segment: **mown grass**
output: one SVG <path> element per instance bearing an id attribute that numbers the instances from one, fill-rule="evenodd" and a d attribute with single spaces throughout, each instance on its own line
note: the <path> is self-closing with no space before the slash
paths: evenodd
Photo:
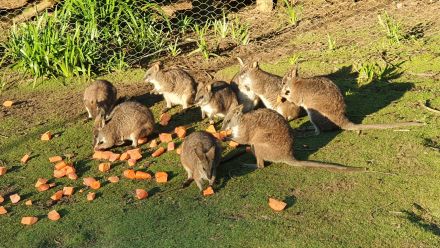
<path id="1" fill-rule="evenodd" d="M 439 72 L 440 62 L 429 49 L 407 60 L 412 47 L 389 48 L 392 52 L 399 53 L 406 62 L 402 66 L 406 73 L 388 83 L 356 84 L 356 75 L 350 66 L 360 59 L 366 60 L 381 45 L 374 43 L 356 47 L 342 45 L 329 54 L 314 50 L 295 53 L 306 59 L 299 64 L 303 75 L 329 74 L 346 95 L 349 117 L 356 123 L 383 123 L 418 120 L 426 122 L 427 126 L 412 128 L 408 131 L 374 130 L 360 132 L 328 132 L 315 137 L 297 137 L 297 158 L 333 162 L 353 166 L 368 168 L 378 173 L 346 173 L 296 168 L 281 164 L 272 164 L 261 170 L 253 171 L 240 166 L 240 162 L 254 162 L 252 156 L 248 154 L 221 166 L 215 196 L 202 198 L 194 185 L 181 191 L 180 186 L 186 177 L 185 171 L 180 167 L 177 155 L 172 152 L 156 159 L 150 157 L 150 150 L 143 144 L 145 159 L 135 168 L 150 171 L 167 171 L 172 175 L 168 184 L 122 180 L 116 184 L 104 184 L 94 202 L 86 202 L 86 190 L 80 194 L 81 180 L 75 182 L 59 178 L 57 188 L 38 194 L 33 186 L 38 177 L 51 178 L 53 167 L 46 159 L 50 156 L 69 153 L 76 153 L 74 160 L 80 176 L 93 176 L 103 180 L 109 175 L 119 175 L 128 165 L 117 162 L 107 175 L 97 170 L 98 161 L 91 161 L 91 122 L 83 123 L 84 115 L 58 116 L 53 113 L 34 113 L 49 121 L 43 125 L 28 128 L 18 113 L 1 119 L 0 133 L 10 133 L 10 138 L 0 138 L 0 159 L 6 163 L 11 172 L 0 178 L 0 191 L 11 187 L 22 196 L 22 201 L 14 207 L 7 199 L 3 204 L 10 212 L 0 218 L 0 246 L 7 247 L 148 247 L 384 247 L 437 247 L 440 242 L 440 209 L 438 193 L 440 189 L 440 163 L 438 146 L 440 117 L 425 111 L 417 102 L 429 99 L 438 100 L 440 86 L 435 79 L 406 72 Z M 177 125 L 193 123 L 193 130 L 206 128 L 207 122 L 201 122 L 198 109 L 182 115 L 179 108 L 173 108 L 170 127 L 160 128 L 166 131 Z M 65 185 L 74 185 L 78 191 L 69 199 L 46 209 L 45 204 L 50 195 Z M 121 88 L 141 80 L 142 75 L 138 70 L 105 76 Z M 280 76 L 291 66 L 288 60 L 291 54 L 272 64 L 262 63 L 262 68 Z M 85 83 L 51 88 L 54 94 L 74 95 L 85 87 Z M 267 205 L 268 196 L 286 200 L 289 208 L 279 213 L 273 212 Z M 41 216 L 40 221 L 35 226 L 25 227 L 20 224 L 21 217 L 27 215 Z M 142 201 L 134 200 L 133 193 L 136 188 L 148 189 L 152 197 Z M 164 101 L 153 103 L 147 95 L 140 99 L 150 106 L 157 118 Z M 39 140 L 40 134 L 48 130 L 61 135 L 46 143 Z M 52 223 L 45 216 L 52 208 L 62 213 L 62 219 Z M 28 151 L 33 151 L 33 158 L 24 166 L 17 161 Z M 234 66 L 218 73 L 223 77 L 231 78 L 238 68 Z M 38 85 L 35 90 L 43 96 L 49 85 L 56 85 L 55 80 L 51 83 Z M 291 122 L 293 128 L 309 125 L 307 118 Z M 27 134 L 17 135 L 8 131 L 27 127 Z M 1 101 L 17 90 L 25 90 L 27 85 L 2 94 Z M 428 47 L 436 48 L 432 43 L 439 44 L 440 39 L 431 36 Z M 34 200 L 34 206 L 28 207 L 22 203 L 28 199 Z M 421 206 L 427 211 L 423 215 L 415 208 Z M 131 75 L 130 82 L 126 81 L 127 75 Z M 82 105 L 79 98 L 76 104 Z"/>

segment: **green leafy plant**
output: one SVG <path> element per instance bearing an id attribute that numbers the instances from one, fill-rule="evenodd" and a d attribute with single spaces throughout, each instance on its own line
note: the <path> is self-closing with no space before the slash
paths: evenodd
<path id="1" fill-rule="evenodd" d="M 231 37 L 235 42 L 236 44 L 241 45 L 245 45 L 249 44 L 250 40 L 250 37 L 249 24 L 243 22 L 238 19 L 235 19 L 235 20 L 231 25 L 230 29 Z"/>
<path id="2" fill-rule="evenodd" d="M 294 65 L 297 64 L 298 61 L 300 57 L 300 56 L 295 54 L 293 55 L 290 57 L 289 56 L 288 62 L 290 65 Z"/>
<path id="3" fill-rule="evenodd" d="M 206 39 L 206 35 L 208 30 L 210 27 L 210 23 L 208 22 L 201 26 L 199 24 L 195 24 L 193 28 L 194 32 L 196 33 L 197 37 L 196 43 L 198 48 L 190 53 L 189 55 L 191 55 L 195 53 L 201 53 L 204 58 L 208 59 L 212 56 L 218 56 L 218 55 L 209 51 L 208 44 Z"/>
<path id="4" fill-rule="evenodd" d="M 181 49 L 178 46 L 178 40 L 176 37 L 176 39 L 172 44 L 171 42 L 168 46 L 168 50 L 171 56 L 175 57 L 179 55 L 181 53 Z"/>
<path id="5" fill-rule="evenodd" d="M 400 43 L 400 42 L 403 38 L 403 32 L 401 28 L 401 25 L 394 19 L 385 11 L 382 15 L 378 15 L 379 24 L 380 24 L 383 29 L 386 33 L 387 38 L 389 39 L 391 43 Z"/>
<path id="6" fill-rule="evenodd" d="M 289 1 L 287 0 L 283 0 L 284 4 L 283 8 L 283 12 L 284 12 L 287 18 L 287 21 L 292 25 L 297 25 L 297 24 L 300 19 L 300 13 L 302 10 L 301 6 L 298 5 L 296 6 Z"/>
<path id="7" fill-rule="evenodd" d="M 194 19 L 190 17 L 185 15 L 179 19 L 178 20 L 176 24 L 177 24 L 179 32 L 182 34 L 184 34 L 189 30 L 190 30 L 193 25 Z"/>
<path id="8" fill-rule="evenodd" d="M 400 66 L 403 62 L 401 62 L 396 65 L 390 64 L 391 63 L 386 63 L 382 65 L 376 62 L 372 63 L 368 62 L 365 62 L 357 66 L 357 70 L 358 74 L 357 80 L 358 84 L 366 84 L 370 83 L 374 81 L 379 82 L 387 82 L 392 79 L 396 78 L 401 75 Z"/>
<path id="9" fill-rule="evenodd" d="M 327 40 L 328 46 L 328 50 L 332 51 L 335 50 L 336 46 L 336 40 L 333 38 L 328 34 L 327 35 Z"/>
<path id="10" fill-rule="evenodd" d="M 213 26 L 215 34 L 221 39 L 225 39 L 227 36 L 230 30 L 230 23 L 227 19 L 225 13 L 224 11 L 221 20 L 216 20 L 213 22 Z"/>

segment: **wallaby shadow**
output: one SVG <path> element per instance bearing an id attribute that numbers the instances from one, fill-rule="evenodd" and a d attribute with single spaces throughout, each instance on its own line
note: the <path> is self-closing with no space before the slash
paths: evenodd
<path id="1" fill-rule="evenodd" d="M 161 95 L 157 95 L 149 93 L 146 93 L 141 95 L 135 96 L 127 96 L 125 100 L 128 101 L 135 101 L 140 103 L 150 108 L 156 104 L 157 103 L 163 100 L 163 96 Z"/>
<path id="2" fill-rule="evenodd" d="M 386 107 L 401 98 L 405 93 L 413 88 L 414 84 L 409 82 L 397 83 L 392 83 L 387 80 L 398 78 L 402 72 L 390 72 L 390 76 L 386 77 L 387 81 L 381 81 L 377 80 L 365 85 L 359 85 L 357 81 L 358 73 L 354 71 L 352 66 L 346 66 L 333 73 L 323 76 L 330 78 L 340 89 L 343 94 L 347 108 L 346 114 L 349 120 L 355 123 L 362 123 L 364 118 Z M 305 160 L 314 152 L 325 146 L 335 138 L 343 130 L 322 132 L 317 136 L 312 136 L 306 137 L 296 136 L 295 149 L 297 158 L 301 160 Z M 310 120 L 299 127 L 301 129 L 312 126 Z M 311 149 L 301 149 L 304 145 L 308 145 Z M 389 122 L 399 122 L 390 120 Z M 349 166 L 357 166 L 355 165 L 346 165 Z"/>
<path id="3" fill-rule="evenodd" d="M 421 228 L 425 231 L 430 232 L 436 236 L 440 236 L 440 228 L 439 224 L 432 221 L 427 220 L 420 214 L 418 214 L 413 211 L 404 210 L 403 212 L 406 216 L 405 217 L 411 222 L 415 224 Z"/>

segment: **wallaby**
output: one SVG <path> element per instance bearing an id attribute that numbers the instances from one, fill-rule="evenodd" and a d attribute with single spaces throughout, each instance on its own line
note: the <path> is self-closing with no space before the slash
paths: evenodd
<path id="1" fill-rule="evenodd" d="M 136 102 L 123 102 L 116 106 L 110 114 L 108 118 L 106 119 L 102 111 L 96 118 L 93 132 L 94 136 L 94 146 L 95 150 L 102 150 L 110 148 L 116 145 L 122 145 L 127 140 L 132 140 L 132 147 L 137 147 L 139 138 L 145 137 L 153 132 L 155 124 L 154 116 L 148 107 Z"/>
<path id="2" fill-rule="evenodd" d="M 183 187 L 186 187 L 190 185 L 192 181 L 195 181 L 201 192 L 203 189 L 203 180 L 208 180 L 210 186 L 213 186 L 216 176 L 216 171 L 221 159 L 222 148 L 212 134 L 204 131 L 199 131 L 192 133 L 184 139 L 180 156 L 182 165 L 187 172 L 188 176 L 187 180 L 183 183 Z"/>
<path id="3" fill-rule="evenodd" d="M 241 86 L 247 88 L 252 92 L 262 101 L 266 108 L 272 109 L 279 113 L 285 118 L 289 120 L 295 119 L 303 115 L 300 107 L 295 104 L 291 102 L 284 101 L 284 102 L 277 101 L 277 97 L 280 95 L 282 88 L 282 77 L 266 72 L 260 69 L 258 62 L 249 63 L 245 64 L 241 59 L 242 58 L 237 57 L 238 62 L 239 60 L 240 66 L 239 81 Z"/>
<path id="4" fill-rule="evenodd" d="M 88 113 L 88 119 L 94 118 L 98 115 L 101 109 L 103 110 L 105 115 L 108 115 L 111 111 L 116 101 L 117 97 L 117 90 L 109 81 L 105 80 L 96 80 L 89 86 L 85 90 L 83 99 L 85 107 Z"/>
<path id="5" fill-rule="evenodd" d="M 252 152 L 256 158 L 258 168 L 264 168 L 264 161 L 277 162 L 285 163 L 293 166 L 310 167 L 344 170 L 366 170 L 363 168 L 345 167 L 345 166 L 312 161 L 300 161 L 295 159 L 294 154 L 294 139 L 292 130 L 286 119 L 274 110 L 264 108 L 244 113 L 243 112 L 243 105 L 239 106 L 230 111 L 223 121 L 222 130 L 231 130 L 232 132 L 230 139 L 240 144 L 246 144 L 251 145 Z"/>
<path id="6" fill-rule="evenodd" d="M 256 108 L 260 101 L 260 100 L 257 95 L 253 92 L 252 92 L 248 86 L 244 85 L 243 81 L 240 76 L 244 73 L 240 69 L 240 71 L 236 73 L 230 83 L 231 86 L 237 96 L 238 103 L 243 106 L 243 110 L 244 112 L 248 112 Z"/>
<path id="7" fill-rule="evenodd" d="M 198 84 L 195 100 L 196 105 L 200 106 L 202 115 L 202 119 L 205 119 L 206 115 L 208 116 L 210 123 L 213 123 L 213 117 L 217 117 L 224 118 L 231 108 L 232 109 L 238 105 L 237 97 L 235 93 L 229 84 L 225 82 L 221 81 L 217 81 L 211 82 L 205 84 L 201 83 Z"/>
<path id="8" fill-rule="evenodd" d="M 177 68 L 165 70 L 161 62 L 157 62 L 150 67 L 147 71 L 143 80 L 147 83 L 152 83 L 154 86 L 154 92 L 156 93 L 163 94 L 164 98 L 166 102 L 166 106 L 163 110 L 164 113 L 174 105 L 182 105 L 184 110 L 191 106 L 194 102 L 194 98 L 196 93 L 196 85 L 195 81 L 192 76 L 182 69 Z"/>
<path id="9" fill-rule="evenodd" d="M 325 77 L 299 78 L 296 66 L 288 72 L 283 79 L 283 87 L 281 95 L 282 98 L 304 108 L 306 111 L 315 129 L 315 135 L 323 131 L 333 130 L 339 128 L 346 130 L 382 129 L 397 128 L 412 126 L 420 126 L 425 124 L 417 122 L 409 122 L 386 124 L 353 124 L 346 116 L 346 107 L 342 93 L 336 85 L 329 79 Z"/>

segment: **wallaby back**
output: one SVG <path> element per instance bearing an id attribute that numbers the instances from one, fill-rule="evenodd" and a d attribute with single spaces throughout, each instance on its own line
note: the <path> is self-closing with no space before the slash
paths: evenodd
<path id="1" fill-rule="evenodd" d="M 206 84 L 199 83 L 197 92 L 195 100 L 197 105 L 201 107 L 202 115 L 202 119 L 206 114 L 211 120 L 214 116 L 224 118 L 229 111 L 229 110 L 237 106 L 238 102 L 236 94 L 233 90 L 231 86 L 227 83 L 223 81 L 217 81 L 213 82 L 210 82 Z"/>
<path id="2" fill-rule="evenodd" d="M 113 107 L 116 102 L 117 96 L 117 90 L 109 81 L 105 80 L 95 80 L 92 84 L 85 89 L 83 99 L 85 107 L 88 113 L 89 118 L 94 118 L 97 116 L 101 109 L 103 110 L 105 115 L 108 115 L 111 111 Z"/>

